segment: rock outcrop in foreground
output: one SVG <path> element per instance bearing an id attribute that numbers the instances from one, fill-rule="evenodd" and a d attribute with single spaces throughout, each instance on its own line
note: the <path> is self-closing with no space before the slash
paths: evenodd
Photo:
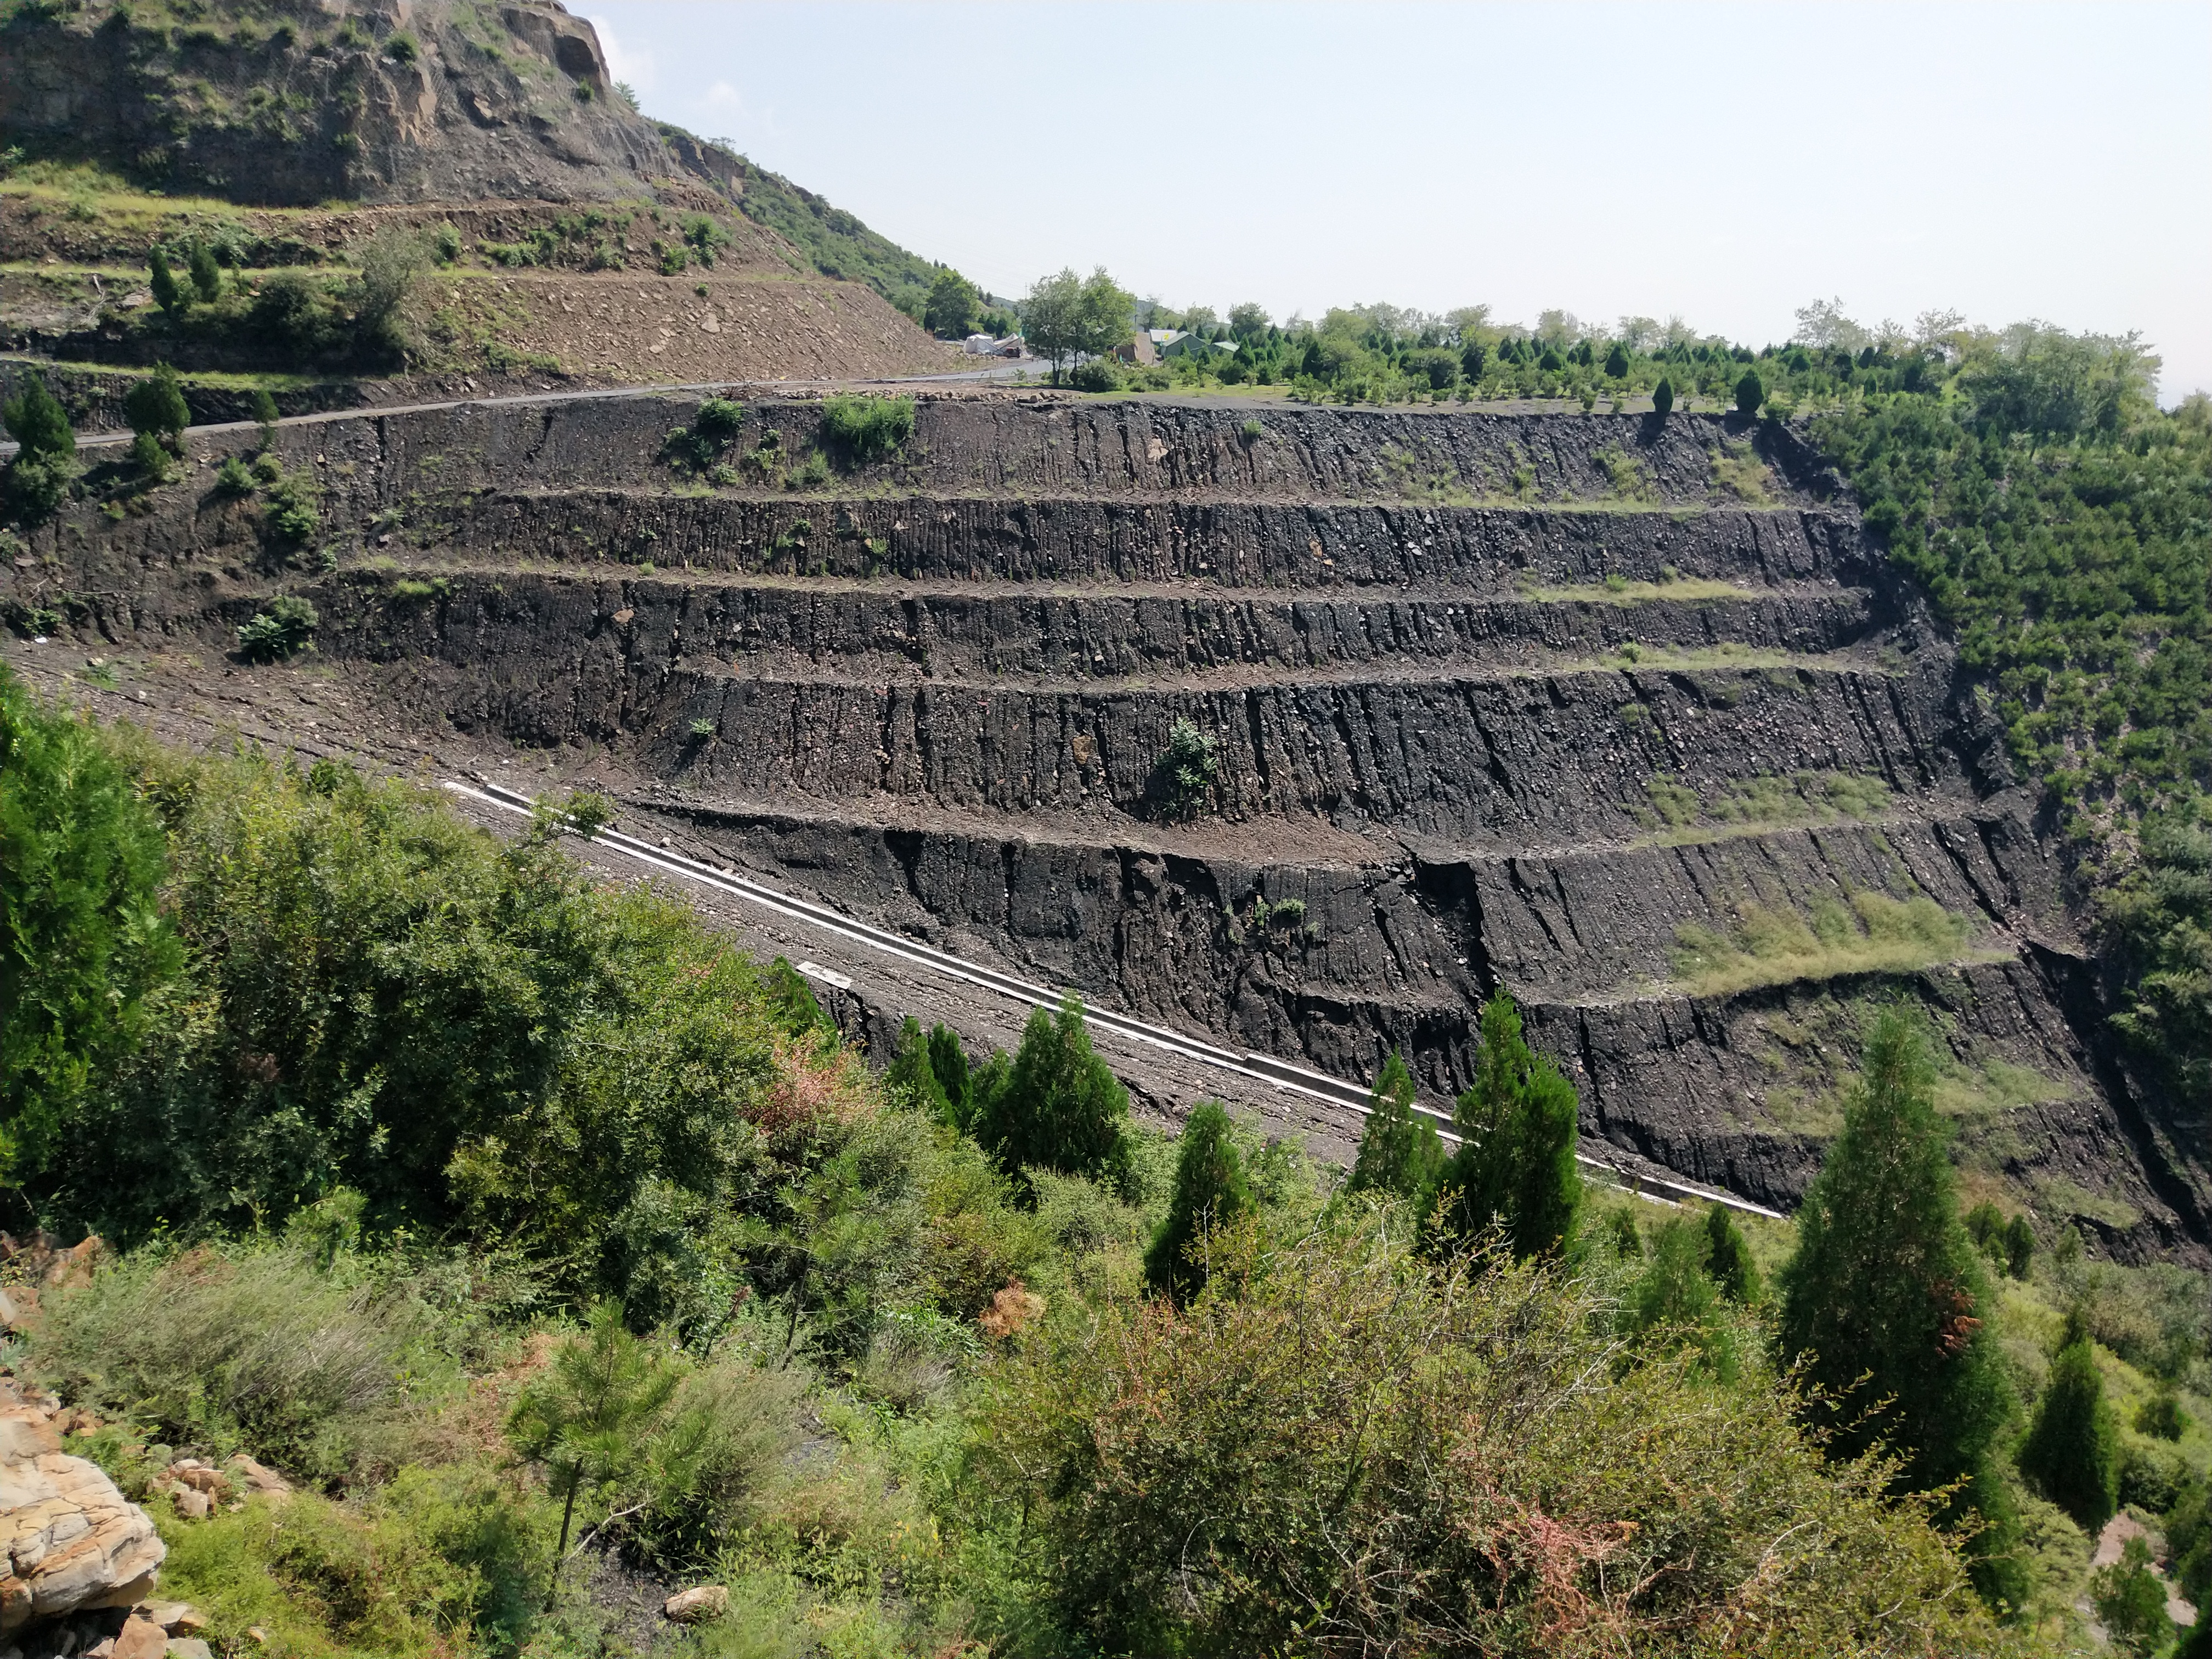
<path id="1" fill-rule="evenodd" d="M 149 1516 L 127 1500 L 97 1465 L 64 1452 L 52 1421 L 59 1403 L 25 1399 L 11 1380 L 0 1379 L 0 1636 L 11 1636 L 29 1627 L 103 1610 L 129 1609 L 152 1592 L 166 1551 Z M 118 1645 L 116 1659 L 129 1659 Z"/>

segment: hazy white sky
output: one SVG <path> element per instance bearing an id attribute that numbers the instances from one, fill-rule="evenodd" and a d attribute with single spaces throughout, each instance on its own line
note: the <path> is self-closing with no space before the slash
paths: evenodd
<path id="1" fill-rule="evenodd" d="M 1993 325 L 2033 316 L 2076 330 L 2141 333 L 2164 358 L 2163 400 L 2212 386 L 2212 3 L 2156 4 L 926 4 L 741 3 L 739 0 L 574 0 L 649 113 L 716 137 L 1000 295 L 1020 295 L 1040 273 L 1103 264 L 1127 288 L 1178 304 L 1258 301 L 1279 318 L 1377 299 L 1434 311 L 1485 301 L 1505 321 L 1558 305 L 1589 319 L 1673 313 L 1753 346 L 1788 337 L 1796 307 L 1830 295 L 1866 323 L 1950 307 Z"/>

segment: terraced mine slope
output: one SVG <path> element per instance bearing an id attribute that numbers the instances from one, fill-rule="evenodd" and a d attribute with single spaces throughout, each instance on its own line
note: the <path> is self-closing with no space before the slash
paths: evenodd
<path id="1" fill-rule="evenodd" d="M 798 493 L 774 483 L 823 443 L 817 404 L 759 403 L 727 451 L 745 485 L 708 489 L 669 467 L 664 441 L 692 405 L 654 398 L 343 419 L 283 432 L 286 465 L 319 481 L 322 532 L 313 546 L 283 544 L 259 504 L 208 492 L 221 452 L 118 520 L 90 514 L 41 535 L 14 603 L 66 611 L 151 701 L 316 705 L 316 741 L 610 781 L 634 822 L 909 933 L 1182 1030 L 1364 1079 L 1389 1046 L 1407 1050 L 1433 1105 L 1465 1085 L 1478 1000 L 1503 984 L 1581 1090 L 1585 1134 L 1759 1202 L 1788 1208 L 1816 1168 L 1867 1006 L 1893 994 L 1927 1005 L 1948 1042 L 1946 1096 L 1971 1185 L 2004 1184 L 2126 1254 L 2203 1250 L 2203 1196 L 2100 1058 L 2094 979 L 1992 720 L 1822 467 L 1785 432 L 1717 419 L 1243 409 L 1001 396 L 925 402 L 904 453 Z M 281 588 L 309 597 L 321 617 L 315 650 L 284 666 L 223 665 L 236 629 Z M 1182 781 L 1168 759 L 1178 721 L 1194 734 Z"/>

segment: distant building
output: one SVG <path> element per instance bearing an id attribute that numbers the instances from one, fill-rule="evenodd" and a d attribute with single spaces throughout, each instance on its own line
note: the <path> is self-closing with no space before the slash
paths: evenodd
<path id="1" fill-rule="evenodd" d="M 1158 349 L 1153 337 L 1158 331 L 1137 331 L 1129 339 L 1114 349 L 1113 355 L 1121 361 L 1139 366 L 1155 365 L 1158 360 Z"/>
<path id="2" fill-rule="evenodd" d="M 1170 358 L 1187 356 L 1234 355 L 1238 349 L 1234 342 L 1211 342 L 1194 333 L 1176 331 L 1163 331 L 1170 336 L 1159 348 L 1162 358 Z"/>
<path id="3" fill-rule="evenodd" d="M 1024 337 L 1018 334 L 999 338 L 978 332 L 969 337 L 963 341 L 963 351 L 970 356 L 1019 358 L 1026 355 Z"/>

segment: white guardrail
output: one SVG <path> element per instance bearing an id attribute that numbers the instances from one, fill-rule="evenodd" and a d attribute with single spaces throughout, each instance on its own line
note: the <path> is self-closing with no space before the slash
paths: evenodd
<path id="1" fill-rule="evenodd" d="M 783 918 L 921 969 L 968 983 L 1030 1006 L 1055 1009 L 1070 995 L 943 951 L 810 902 L 791 896 L 733 872 L 697 860 L 611 829 L 602 828 L 583 839 L 662 872 L 753 903 Z M 1370 1110 L 1368 1090 L 1340 1079 L 1263 1054 L 1225 1049 L 1195 1037 L 1118 1014 L 1085 1000 L 1084 1017 L 1093 1030 L 1267 1085 L 1277 1091 L 1301 1094 L 1365 1116 Z M 1642 1195 L 1670 1204 L 1694 1200 L 1781 1220 L 1779 1213 L 1720 1191 L 1620 1169 L 1578 1152 L 1577 1160 Z M 473 783 L 449 779 L 443 787 L 458 795 L 516 814 L 532 816 L 537 805 L 531 797 L 480 777 Z M 844 989 L 852 984 L 848 976 L 808 960 L 795 964 L 800 973 Z M 1437 1121 L 1441 1138 L 1457 1144 L 1449 1115 L 1417 1103 L 1416 1109 Z"/>

